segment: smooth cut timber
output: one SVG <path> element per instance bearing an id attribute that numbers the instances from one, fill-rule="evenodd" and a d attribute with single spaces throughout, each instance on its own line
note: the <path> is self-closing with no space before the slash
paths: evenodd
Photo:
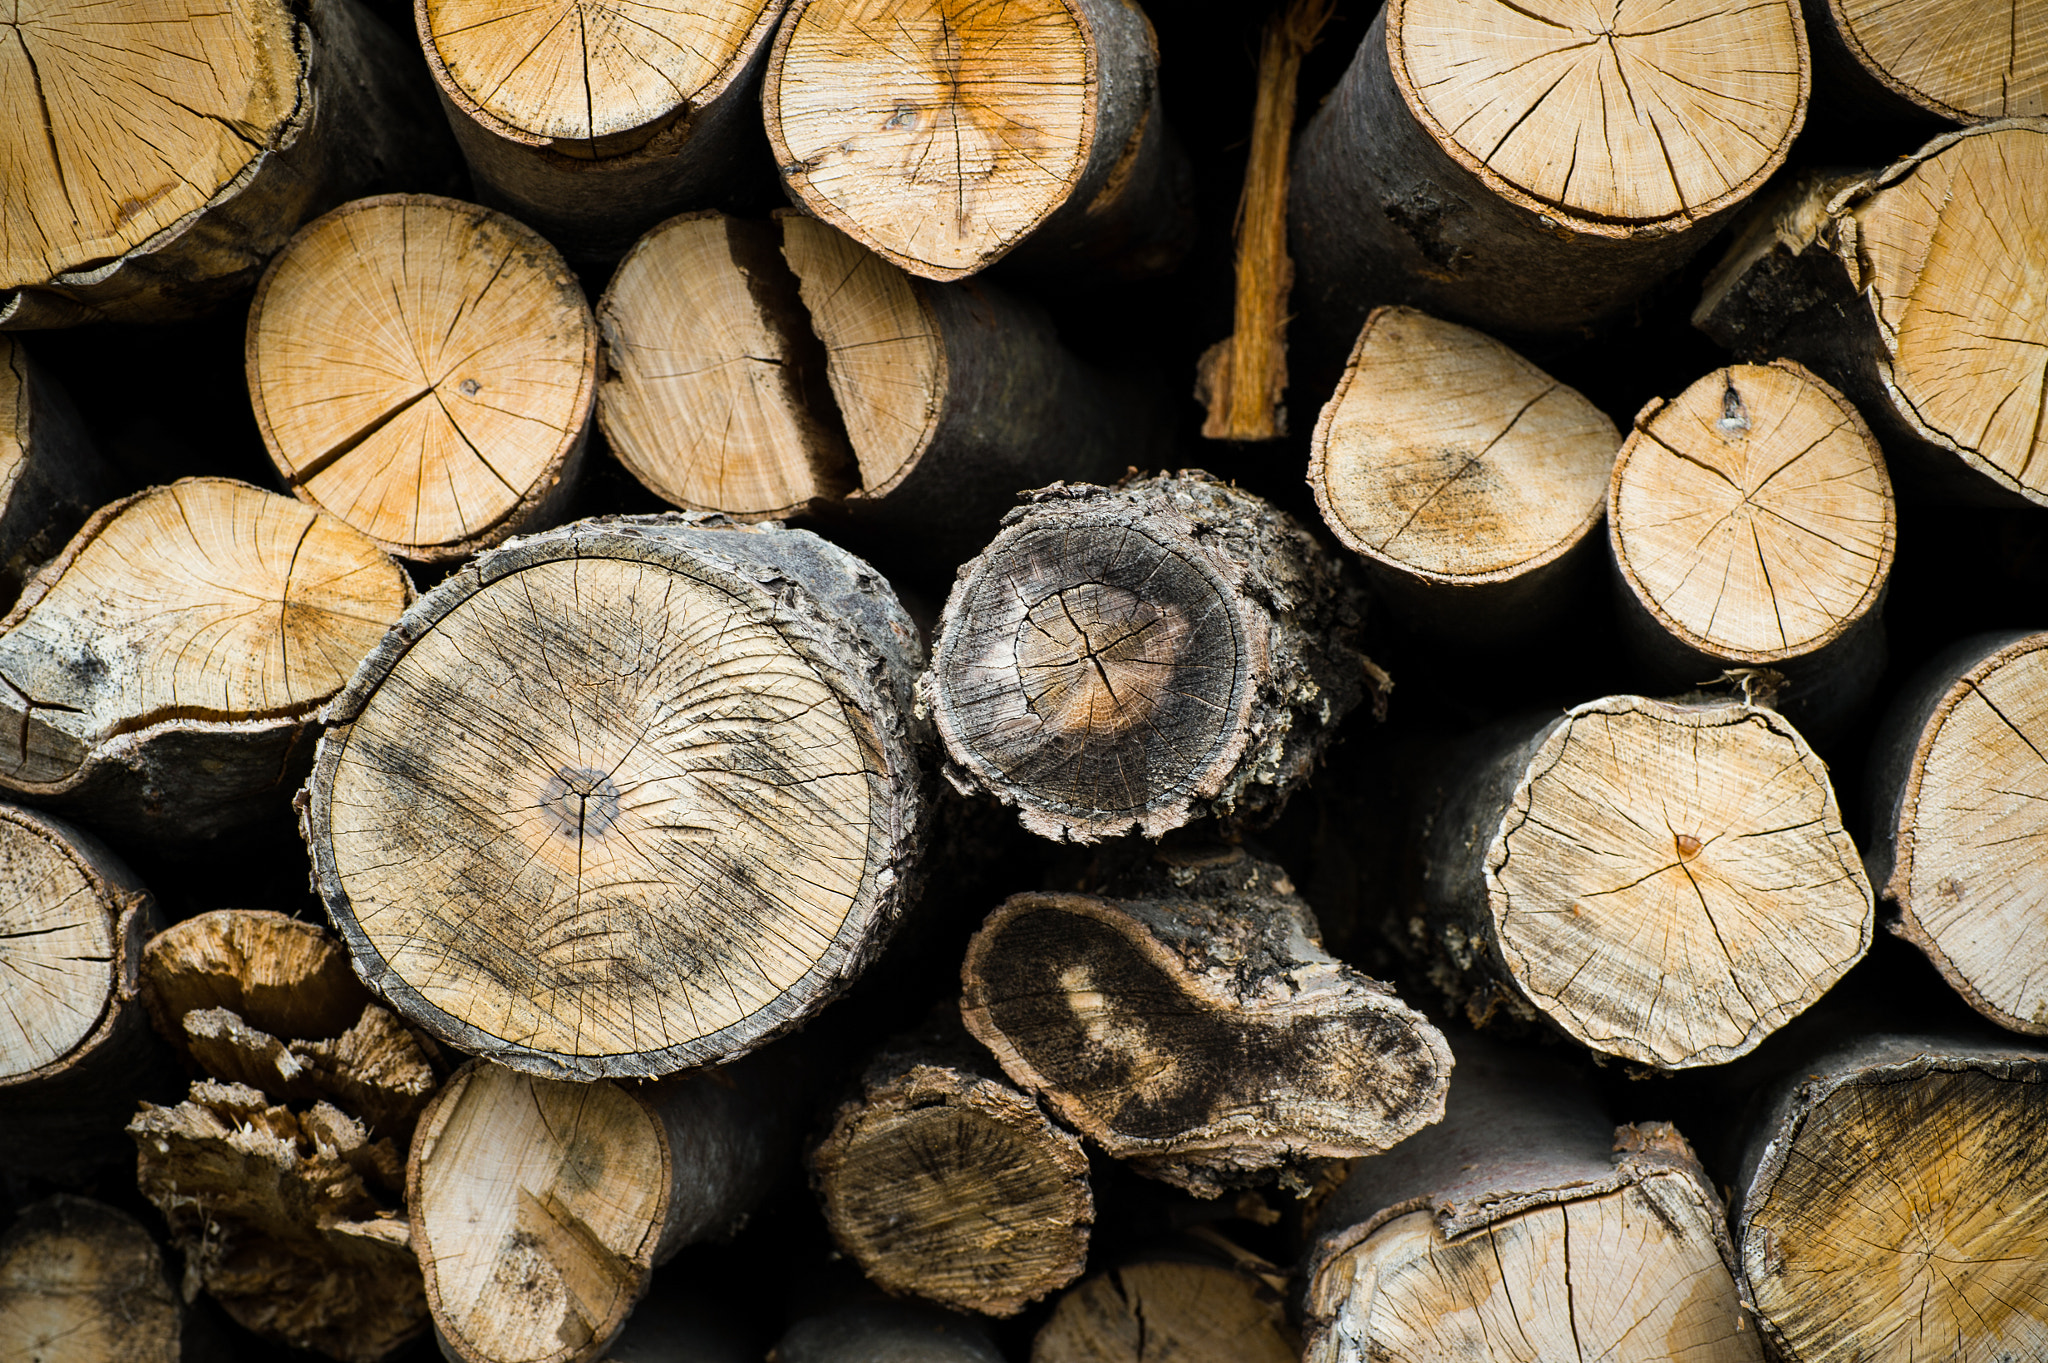
<path id="1" fill-rule="evenodd" d="M 1459 1070 L 1445 1122 L 1382 1156 L 1358 1162 L 1319 1212 L 1319 1236 L 1304 1263 L 1306 1363 L 1422 1362 L 1480 1357 L 1503 1363 L 1596 1358 L 1622 1363 L 1762 1363 L 1761 1337 L 1743 1313 L 1722 1202 L 1685 1139 L 1666 1122 L 1614 1127 L 1582 1078 L 1547 1055 L 1502 1049 L 1465 1034 L 1455 1039 Z"/>
<path id="2" fill-rule="evenodd" d="M 1192 1363 L 1299 1363 L 1302 1342 L 1287 1318 L 1288 1281 L 1275 1267 L 1213 1235 L 1188 1245 L 1176 1244 L 1138 1255 L 1116 1267 L 1090 1277 L 1063 1294 L 1033 1341 L 1029 1363 L 1148 1363 L 1162 1358 Z"/>
<path id="3" fill-rule="evenodd" d="M 189 845 L 283 808 L 311 755 L 303 731 L 412 598 L 404 571 L 362 534 L 293 499 L 227 479 L 198 478 L 150 489 L 101 509 L 30 583 L 0 627 L 0 728 L 0 787 L 72 812 L 102 832 L 161 845 Z"/>
<path id="4" fill-rule="evenodd" d="M 1334 725 L 1362 698 L 1368 665 L 1355 644 L 1364 599 L 1333 557 L 1284 511 L 1197 470 L 1117 485 L 1057 484 L 1031 493 L 993 542 L 961 570 L 943 613 L 924 689 L 948 756 L 947 775 L 963 792 L 978 789 L 1017 809 L 1024 827 L 1049 839 L 1090 842 L 1139 830 L 1151 838 L 1207 814 L 1246 823 L 1273 816 L 1309 774 Z"/>
<path id="5" fill-rule="evenodd" d="M 450 126 L 483 198 L 534 227 L 579 263 L 610 265 L 644 232 L 675 212 L 726 200 L 769 178 L 758 120 L 761 71 L 786 0 L 634 0 L 618 5 L 561 0 L 508 9 L 489 0 L 413 0 L 415 23 Z"/>
<path id="6" fill-rule="evenodd" d="M 762 97 L 767 130 L 787 190 L 804 207 L 911 274 L 942 281 L 975 274 L 1030 240 L 1029 256 L 1048 269 L 1100 262 L 1127 274 L 1152 274 L 1173 267 L 1189 246 L 1188 178 L 1162 119 L 1157 85 L 1158 43 L 1148 17 L 1130 0 L 926 0 L 792 0 L 774 46 Z"/>
<path id="7" fill-rule="evenodd" d="M 1004 1363 L 1004 1357 L 979 1319 L 913 1302 L 856 1303 L 798 1321 L 783 1334 L 768 1355 L 769 1363 L 869 1363 L 875 1359 L 891 1363 Z"/>
<path id="8" fill-rule="evenodd" d="M 1769 1096 L 1739 1164 L 1735 1232 L 1744 1294 L 1778 1357 L 1789 1363 L 1898 1363 L 1937 1357 L 1961 1363 L 1993 1363 L 2048 1355 L 2048 1103 L 2048 1053 L 2004 1037 L 1867 1036 L 1825 1053 L 1803 1055 Z"/>
<path id="9" fill-rule="evenodd" d="M 1900 910 L 1894 930 L 1918 947 L 1972 1007 L 2004 1029 L 2048 1036 L 2048 634 L 2007 632 L 1969 637 L 1938 656 L 1903 687 L 1876 731 L 1867 781 L 1873 805 L 1873 842 L 1867 860 L 1874 883 Z"/>
<path id="10" fill-rule="evenodd" d="M 430 94 L 397 37 L 353 0 L 257 0 L 225 8 L 184 0 L 120 0 L 113 4 L 20 7 L 0 44 L 0 161 L 9 166 L 9 193 L 0 214 L 0 329 L 64 326 L 92 320 L 165 321 L 196 314 L 245 291 L 300 223 L 347 199 L 388 188 L 439 188 L 456 168 L 453 149 L 440 134 Z"/>
<path id="11" fill-rule="evenodd" d="M 11 606 L 26 579 L 63 546 L 95 509 L 113 499 L 118 489 L 113 471 L 96 450 L 71 399 L 31 357 L 21 340 L 0 333 L 0 603 Z"/>
<path id="12" fill-rule="evenodd" d="M 1608 537 L 1619 572 L 1626 633 L 1635 651 L 1669 686 L 1692 686 L 1732 667 L 1771 668 L 1786 679 L 1775 704 L 1807 732 L 1824 737 L 1870 697 L 1882 676 L 1886 651 L 1880 610 L 1895 551 L 1897 510 L 1883 455 L 1855 408 L 1841 394 L 1793 361 L 1731 366 L 1699 379 L 1669 403 L 1653 398 L 1641 411 L 1614 464 L 1608 498 Z"/>
<path id="13" fill-rule="evenodd" d="M 1908 157 L 1860 177 L 1818 174 L 1796 178 L 1752 211 L 1704 286 L 1693 324 L 1743 358 L 1783 355 L 1805 364 L 1847 394 L 1883 444 L 1895 477 L 1915 473 L 1931 495 L 1954 502 L 2048 505 L 2048 425 L 2039 420 L 2048 342 L 2048 226 L 2030 189 L 2048 176 L 2048 119 L 1999 120 L 1936 138 Z"/>
<path id="14" fill-rule="evenodd" d="M 1166 852 L 1111 879 L 1101 895 L 1026 893 L 1010 897 L 972 938 L 963 968 L 963 1020 L 1016 1083 L 1039 1096 L 1056 1115 L 1119 1160 L 1205 1197 L 1282 1174 L 1301 1181 L 1318 1160 L 1364 1156 L 1385 1150 L 1441 1117 L 1452 1057 L 1439 1032 L 1385 986 L 1338 962 L 1323 949 L 1316 920 L 1281 869 L 1232 847 Z"/>
<path id="15" fill-rule="evenodd" d="M 139 1097 L 162 1094 L 168 1058 L 153 1034 L 139 994 L 139 965 L 146 941 L 162 924 L 162 914 L 136 875 L 93 836 L 59 819 L 30 809 L 0 803 L 0 1144 L 9 1168 L 59 1178 L 75 1178 L 120 1160 L 127 1151 L 117 1132 Z"/>
<path id="16" fill-rule="evenodd" d="M 583 521 L 485 554 L 429 592 L 379 644 L 329 709 L 302 821 L 320 893 L 363 978 L 406 1019 L 438 1040 L 540 1076 L 645 1078 L 735 1057 L 799 1023 L 837 994 L 880 949 L 912 894 L 926 825 L 911 690 L 921 652 L 916 631 L 886 583 L 861 561 L 807 532 L 733 527 L 715 518 L 663 516 Z"/>
<path id="17" fill-rule="evenodd" d="M 843 1104 L 810 1155 L 811 1174 L 834 1238 L 874 1284 L 892 1293 L 915 1295 L 957 1310 L 1007 1317 L 1073 1280 L 1084 1268 L 1094 1210 L 1087 1158 L 1077 1137 L 1050 1121 L 1033 1098 L 1006 1083 L 956 1028 L 886 1048 L 868 1066 L 857 1095 Z"/>
<path id="18" fill-rule="evenodd" d="M 1592 532 L 1605 514 L 1607 482 L 1622 438 L 1612 422 L 1585 398 L 1485 334 L 1403 307 L 1387 307 L 1370 313 L 1335 393 L 1323 409 L 1312 437 L 1308 478 L 1325 522 L 1340 541 L 1362 557 L 1377 595 L 1413 626 L 1469 644 L 1528 635 L 1571 606 L 1580 570 L 1598 545 Z"/>
<path id="19" fill-rule="evenodd" d="M 1297 306 L 1312 316 L 1325 345 L 1347 347 L 1372 303 L 1402 302 L 1497 333 L 1532 336 L 1570 333 L 1611 320 L 1699 249 L 1724 213 L 1755 191 L 1781 165 L 1804 118 L 1811 73 L 1798 0 L 1551 1 L 1531 6 L 1504 0 L 1392 0 L 1368 32 L 1345 76 L 1299 137 L 1290 200 Z"/>
<path id="20" fill-rule="evenodd" d="M 1963 124 L 2048 113 L 2048 7 L 2037 0 L 2014 0 L 1995 6 L 1972 0 L 1911 0 L 1904 4 L 1875 0 L 1805 0 L 1809 29 L 1822 82 L 1816 109 L 1830 92 L 1854 101 L 1852 110 L 1936 117 Z M 1828 77 L 1835 77 L 1837 92 L 1827 89 Z"/>
<path id="21" fill-rule="evenodd" d="M 1614 696 L 1579 705 L 1557 719 L 1509 721 L 1472 739 L 1437 764 L 1440 793 L 1427 807 L 1426 870 L 1419 932 L 1436 978 L 1477 1024 L 1503 1005 L 1513 1014 L 1540 1013 L 1584 1046 L 1664 1070 L 1719 1064 L 1745 1053 L 1824 994 L 1870 947 L 1873 900 L 1857 851 L 1845 830 L 1826 766 L 1777 712 L 1743 702 Z"/>
<path id="22" fill-rule="evenodd" d="M 597 331 L 579 283 L 558 252 L 530 228 L 487 208 L 429 195 L 393 195 L 355 201 L 311 223 L 292 239 L 266 272 L 249 313 L 245 365 L 257 423 L 284 484 L 297 496 L 359 530 L 394 555 L 427 563 L 463 557 L 559 519 L 582 463 L 596 387 Z"/>
<path id="23" fill-rule="evenodd" d="M 60 1194 L 27 1207 L 0 1236 L 0 1357 L 43 1363 L 202 1363 L 214 1356 L 187 1340 L 188 1309 L 172 1286 L 161 1251 L 146 1229 L 131 1216 L 101 1202 Z"/>
<path id="24" fill-rule="evenodd" d="M 533 1077 L 478 1059 L 453 1074 L 421 1118 L 405 1176 L 413 1238 L 442 1350 L 461 1363 L 584 1363 L 601 1357 L 648 1286 L 650 1272 L 686 1245 L 732 1233 L 793 1154 L 792 1114 L 803 1079 L 777 1056 L 765 1056 L 734 1067 L 645 1084 L 572 1083 Z"/>

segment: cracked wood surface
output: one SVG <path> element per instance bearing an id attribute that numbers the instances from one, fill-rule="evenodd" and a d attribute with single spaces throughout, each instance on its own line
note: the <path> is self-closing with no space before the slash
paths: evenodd
<path id="1" fill-rule="evenodd" d="M 587 1078 L 657 1075 L 742 1054 L 829 1001 L 881 946 L 907 899 L 922 841 L 923 809 L 908 691 L 918 652 L 915 632 L 886 584 L 864 564 L 807 532 L 729 528 L 675 516 L 589 521 L 493 550 L 428 594 L 364 664 L 327 716 L 304 825 L 322 895 L 366 979 L 414 1024 L 443 1041 L 534 1073 Z"/>
<path id="2" fill-rule="evenodd" d="M 302 228 L 266 272 L 249 313 L 246 356 L 249 389 L 259 428 L 286 487 L 403 558 L 433 562 L 465 556 L 545 521 L 565 504 L 581 465 L 596 385 L 596 328 L 575 277 L 555 249 L 530 229 L 490 209 L 430 195 L 393 195 L 355 201 Z"/>
<path id="3" fill-rule="evenodd" d="M 1031 1363 L 1151 1363 L 1155 1360 L 1175 1360 L 1179 1363 L 1294 1363 L 1301 1358 L 1300 1341 L 1286 1319 L 1283 1276 L 1168 1253 L 1143 1257 L 1092 1277 L 1064 1293 L 1032 1342 Z"/>
<path id="4" fill-rule="evenodd" d="M 1961 123 L 2048 113 L 2048 6 L 2033 0 L 1827 0 L 1811 6 L 1816 47 L 1825 40 L 1840 44 L 1847 55 L 1886 90 L 1919 109 Z"/>
<path id="5" fill-rule="evenodd" d="M 0 1236 L 0 1356 L 44 1363 L 96 1363 L 113 1358 L 129 1363 L 202 1363 L 210 1356 L 189 1348 L 184 1335 L 186 1308 L 171 1283 L 161 1251 L 141 1222 L 99 1201 L 61 1194 L 30 1205 Z"/>

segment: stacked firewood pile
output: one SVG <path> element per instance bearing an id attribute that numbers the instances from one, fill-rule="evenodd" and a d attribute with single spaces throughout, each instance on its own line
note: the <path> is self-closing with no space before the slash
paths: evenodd
<path id="1" fill-rule="evenodd" d="M 1315 0 L 1141 9 L 1129 0 L 236 0 L 24 1 L 0 31 L 0 1359 L 1040 1363 L 2048 1359 L 2048 3 L 1959 0 Z"/>

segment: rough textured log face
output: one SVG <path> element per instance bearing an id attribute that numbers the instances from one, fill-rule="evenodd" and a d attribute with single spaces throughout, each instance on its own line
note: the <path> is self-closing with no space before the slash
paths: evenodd
<path id="1" fill-rule="evenodd" d="M 911 272 L 941 279 L 974 272 L 1016 243 L 1066 201 L 1089 164 L 1096 129 L 1097 71 L 1088 22 L 1070 0 L 923 0 L 906 6 L 875 0 L 810 0 L 795 5 L 778 40 L 765 100 L 769 134 L 793 191 L 825 218 Z"/>
<path id="2" fill-rule="evenodd" d="M 1471 583 L 1504 580 L 1552 562 L 1585 537 L 1604 513 L 1606 486 L 1620 438 L 1612 422 L 1591 403 L 1485 334 L 1406 308 L 1388 308 L 1372 313 L 1339 387 L 1318 421 L 1310 479 L 1326 521 L 1344 544 L 1366 557 L 1428 581 Z"/>
<path id="3" fill-rule="evenodd" d="M 191 1012 L 227 1008 L 249 1024 L 279 1038 L 332 1038 L 356 1023 L 370 999 L 351 971 L 346 950 L 322 927 L 269 912 L 222 909 L 186 919 L 155 935 L 144 949 L 142 967 L 144 998 L 158 1031 L 177 1042 L 184 1034 L 183 1019 Z"/>
<path id="4" fill-rule="evenodd" d="M 19 7 L 0 44 L 0 162 L 8 165 L 10 192 L 0 210 L 0 290 L 42 283 L 53 276 L 115 258 L 203 207 L 257 161 L 291 121 L 301 96 L 296 21 L 282 2 L 207 9 L 177 0 L 125 0 L 111 5 L 56 4 Z"/>
<path id="5" fill-rule="evenodd" d="M 1213 1264 L 1164 1260 L 1137 1263 L 1093 1277 L 1063 1296 L 1053 1314 L 1032 1342 L 1031 1363 L 1147 1363 L 1159 1359 L 1206 1363 L 1292 1363 L 1300 1358 L 1299 1342 L 1287 1326 L 1282 1294 L 1252 1275 Z"/>
<path id="6" fill-rule="evenodd" d="M 463 555 L 512 534 L 563 481 L 565 461 L 580 451 L 595 387 L 596 329 L 575 277 L 546 240 L 503 214 L 450 199 L 407 194 L 360 200 L 315 221 L 296 236 L 267 272 L 251 310 L 247 352 L 249 386 L 258 421 L 279 471 L 294 492 L 406 558 L 437 559 Z"/>
<path id="7" fill-rule="evenodd" d="M 1669 402 L 1646 406 L 1614 465 L 1610 497 L 1610 536 L 1623 576 L 1641 604 L 1669 632 L 1699 652 L 1735 663 L 1773 663 L 1808 654 L 1836 639 L 1874 608 L 1888 579 L 1897 532 L 1890 480 L 1876 443 L 1848 400 L 1795 364 L 1780 362 L 1771 366 L 1739 365 L 1713 372 Z"/>
<path id="8" fill-rule="evenodd" d="M 1758 1335 L 1744 1321 L 1733 1280 L 1715 1249 L 1712 1216 L 1687 1179 L 1656 1175 L 1612 1192 L 1523 1211 L 1450 1239 L 1430 1211 L 1412 1211 L 1391 1220 L 1321 1269 L 1310 1288 L 1309 1312 L 1330 1322 L 1312 1338 L 1307 1363 L 1410 1363 L 1466 1357 L 1513 1363 L 1596 1357 L 1622 1363 L 1750 1363 L 1761 1358 Z"/>
<path id="9" fill-rule="evenodd" d="M 1739 705 L 1689 707 L 1619 696 L 1578 707 L 1552 729 L 1530 761 L 1485 859 L 1490 912 L 1508 968 L 1533 1003 L 1573 1036 L 1596 1049 L 1666 1067 L 1719 1063 L 1744 1053 L 1818 997 L 1868 949 L 1872 920 L 1871 893 L 1853 844 L 1845 831 L 1825 766 L 1791 727 L 1770 711 Z"/>
<path id="10" fill-rule="evenodd" d="M 86 1041 L 110 1007 L 122 974 L 117 953 L 120 904 L 106 897 L 72 849 L 42 818 L 0 805 L 0 971 L 4 971 L 4 1016 L 0 1016 L 0 1081 L 16 1078 L 57 1062 Z"/>
<path id="11" fill-rule="evenodd" d="M 2023 1064 L 1944 1062 L 1883 1066 L 1845 1080 L 1839 1074 L 1812 1086 L 1796 1125 L 1778 1134 L 1785 1147 L 1767 1156 L 1772 1175 L 1751 1188 L 1738 1227 L 1742 1268 L 1753 1300 L 1782 1357 L 1797 1363 L 1882 1363 L 1939 1357 L 1965 1363 L 1996 1363 L 2048 1354 L 2048 1253 L 2043 1244 L 2048 1192 L 2039 1172 L 2048 1165 L 2048 1110 L 2039 1057 Z"/>
<path id="12" fill-rule="evenodd" d="M 618 5 L 559 0 L 509 11 L 489 0 L 420 0 L 417 11 L 422 35 L 444 67 L 449 84 L 495 132 L 536 145 L 549 145 L 569 155 L 596 156 L 620 147 L 602 145 L 697 103 L 739 54 L 762 15 L 780 6 L 769 0 L 722 0 L 688 5 L 641 0 Z"/>
<path id="13" fill-rule="evenodd" d="M 1643 224 L 1692 221 L 1752 192 L 1781 161 L 1801 118 L 1807 77 L 1803 28 L 1797 4 L 1733 5 L 1723 0 L 1684 0 L 1676 4 L 1558 0 L 1530 7 L 1503 0 L 1396 0 L 1387 23 L 1390 61 L 1409 107 L 1445 150 L 1504 198 L 1600 235 L 1622 235 Z"/>
<path id="14" fill-rule="evenodd" d="M 1909 0 L 1904 4 L 1873 0 L 1828 0 L 1827 7 L 1835 26 L 1861 65 L 1884 84 L 1922 107 L 1960 122 L 2048 114 L 2048 10 L 2034 0 L 2014 0 L 2007 6 L 1984 5 L 1973 0 Z"/>
<path id="15" fill-rule="evenodd" d="M 99 1363 L 117 1358 L 125 1363 L 179 1363 L 182 1310 L 164 1270 L 162 1256 L 146 1230 L 132 1218 L 96 1202 L 62 1195 L 31 1206 L 0 1238 L 0 1356 L 42 1363 Z"/>

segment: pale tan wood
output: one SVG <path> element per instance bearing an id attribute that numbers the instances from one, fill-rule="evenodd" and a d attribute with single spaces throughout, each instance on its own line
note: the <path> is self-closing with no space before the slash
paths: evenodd
<path id="1" fill-rule="evenodd" d="M 351 971 L 347 950 L 323 927 L 268 911 L 232 909 L 203 913 L 171 925 L 151 938 L 142 955 L 142 996 L 158 1031 L 175 1045 L 184 1044 L 186 1014 L 209 1009 L 228 1009 L 255 1027 L 288 1039 L 334 1038 L 356 1023 L 371 998 Z"/>
<path id="2" fill-rule="evenodd" d="M 245 366 L 257 422 L 278 471 L 291 491 L 403 557 L 430 562 L 461 557 L 543 523 L 565 503 L 580 466 L 596 387 L 596 328 L 576 278 L 556 250 L 532 230 L 495 211 L 433 195 L 393 195 L 355 201 L 302 228 L 266 272 L 249 313 Z"/>
<path id="3" fill-rule="evenodd" d="M 185 1312 L 167 1276 L 162 1253 L 140 1223 L 121 1211 L 83 1198 L 60 1195 L 30 1206 L 0 1237 L 0 1357 L 46 1363 L 197 1363 L 181 1341 Z"/>
<path id="4" fill-rule="evenodd" d="M 1142 1259 L 1094 1276 L 1062 1295 L 1051 1316 L 1033 1339 L 1030 1363 L 1149 1363 L 1161 1359 L 1185 1363 L 1293 1363 L 1301 1358 L 1300 1341 L 1286 1320 L 1283 1276 L 1258 1274 L 1226 1265 L 1163 1256 Z"/>
<path id="5" fill-rule="evenodd" d="M 1885 87 L 1931 112 L 1965 123 L 2015 116 L 2037 117 L 2048 112 L 2048 7 L 2035 0 L 2007 0 L 2003 4 L 1971 0 L 1826 0 L 1827 16 L 1854 58 Z"/>

